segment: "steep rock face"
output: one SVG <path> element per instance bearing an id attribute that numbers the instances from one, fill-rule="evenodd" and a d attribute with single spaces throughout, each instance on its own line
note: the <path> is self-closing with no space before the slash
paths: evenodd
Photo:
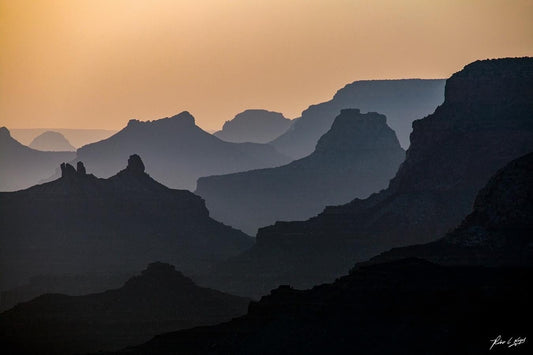
<path id="1" fill-rule="evenodd" d="M 399 143 L 393 130 L 388 127 L 385 116 L 375 113 L 362 114 L 356 109 L 344 109 L 336 119 L 332 127 L 318 142 L 315 150 L 311 155 L 281 167 L 249 171 L 241 173 L 203 178 L 199 178 L 196 193 L 204 198 L 213 218 L 240 229 L 251 235 L 255 235 L 259 227 L 269 225 L 280 220 L 301 220 L 314 216 L 323 210 L 326 205 L 346 203 L 356 197 L 363 198 L 386 187 L 389 181 L 393 177 L 404 158 L 405 154 Z"/>
<path id="2" fill-rule="evenodd" d="M 247 315 L 219 325 L 192 329 L 160 335 L 143 345 L 117 352 L 123 354 L 353 354 L 488 354 L 507 350 L 529 353 L 532 347 L 527 336 L 533 329 L 530 322 L 533 310 L 530 300 L 533 295 L 529 282 L 533 274 L 531 269 L 498 269 L 467 267 L 441 267 L 418 259 L 408 259 L 391 263 L 360 268 L 328 285 L 317 286 L 310 290 L 300 291 L 287 286 L 279 287 L 256 303 L 251 303 Z M 492 342 L 499 334 L 506 339 L 519 337 L 526 338 L 526 342 L 511 348 L 500 345 L 489 351 Z"/>
<path id="3" fill-rule="evenodd" d="M 251 245 L 251 238 L 240 232 L 211 219 L 202 199 L 188 191 L 170 189 L 152 179 L 144 170 L 144 164 L 138 156 L 134 155 L 128 161 L 128 167 L 108 179 L 101 179 L 86 173 L 84 164 L 78 164 L 77 170 L 69 164 L 62 164 L 63 176 L 55 181 L 13 193 L 0 193 L 0 261 L 2 270 L 0 288 L 4 289 L 14 287 L 32 275 L 96 272 L 113 272 L 137 270 L 150 261 L 157 260 L 171 262 L 190 274 L 242 251 Z"/>
<path id="4" fill-rule="evenodd" d="M 11 354 L 20 353 L 85 353 L 91 351 L 110 350 L 144 342 L 159 333 L 204 325 L 210 325 L 229 320 L 246 312 L 249 300 L 210 289 L 199 287 L 190 279 L 174 269 L 173 265 L 157 262 L 149 265 L 140 275 L 130 278 L 121 288 L 100 293 L 81 296 L 69 296 L 58 294 L 48 294 L 18 305 L 10 310 L 0 314 L 0 339 L 3 350 Z"/>
<path id="5" fill-rule="evenodd" d="M 52 175 L 56 166 L 63 161 L 67 161 L 72 159 L 76 156 L 74 152 L 43 152 L 35 150 L 21 144 L 11 137 L 9 130 L 5 127 L 0 127 L 0 191 L 13 191 L 29 187 Z"/>
<path id="6" fill-rule="evenodd" d="M 42 151 L 74 151 L 76 150 L 62 134 L 58 132 L 52 131 L 46 131 L 33 139 L 29 146 L 30 148 Z"/>
<path id="7" fill-rule="evenodd" d="M 250 143 L 233 143 L 225 142 L 202 130 L 195 123 L 194 117 L 187 112 L 183 112 L 175 116 L 154 121 L 144 122 L 132 119 L 125 128 L 106 140 L 84 146 L 78 150 L 77 159 L 86 163 L 97 176 L 108 177 L 112 175 L 116 166 L 130 155 L 136 153 L 142 156 L 147 167 L 154 178 L 170 187 L 194 190 L 197 179 L 201 176 L 229 173 L 259 168 L 278 166 L 291 161 L 269 145 Z"/>
<path id="8" fill-rule="evenodd" d="M 223 140 L 228 142 L 241 143 L 245 142 L 262 143 L 268 143 L 285 132 L 291 124 L 291 120 L 284 117 L 281 113 L 264 110 L 254 109 L 250 109 L 237 114 L 231 121 L 226 121 L 223 126 L 222 130 L 215 132 L 214 135 Z"/>
<path id="9" fill-rule="evenodd" d="M 218 275 L 211 275 L 209 283 L 218 284 L 223 280 L 229 289 L 249 295 L 258 295 L 281 283 L 290 283 L 301 288 L 333 279 L 355 262 L 364 260 L 391 248 L 433 241 L 441 237 L 460 222 L 470 212 L 476 194 L 496 171 L 512 160 L 533 150 L 533 58 L 510 58 L 474 62 L 447 80 L 446 97 L 451 97 L 451 102 L 445 101 L 432 115 L 413 123 L 412 144 L 407 152 L 406 159 L 387 189 L 364 200 L 357 199 L 345 205 L 327 208 L 317 217 L 304 222 L 277 223 L 259 231 L 256 244 L 250 251 L 217 268 Z"/>
<path id="10" fill-rule="evenodd" d="M 509 265 L 533 265 L 533 152 L 525 156 L 513 161 L 491 178 L 488 183 L 477 195 L 474 205 L 473 210 L 456 229 L 437 241 L 425 244 L 393 249 L 371 259 L 368 263 L 374 263 L 410 257 L 420 257 L 440 264 L 453 265 L 488 265 L 492 266 Z"/>
<path id="11" fill-rule="evenodd" d="M 319 138 L 330 129 L 335 117 L 345 108 L 358 108 L 365 112 L 379 112 L 387 116 L 389 125 L 396 133 L 401 145 L 406 149 L 409 145 L 409 136 L 413 120 L 421 118 L 433 112 L 437 106 L 443 102 L 445 80 L 432 80 L 409 79 L 405 80 L 389 80 L 357 81 L 347 85 L 336 93 L 332 100 L 319 104 L 310 106 L 307 110 L 303 111 L 301 117 L 294 120 L 290 128 L 283 134 L 271 142 L 277 150 L 295 159 L 305 157 L 313 151 Z"/>

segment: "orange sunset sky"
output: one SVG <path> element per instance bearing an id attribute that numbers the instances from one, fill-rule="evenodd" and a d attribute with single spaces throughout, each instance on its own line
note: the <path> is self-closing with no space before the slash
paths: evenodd
<path id="1" fill-rule="evenodd" d="M 0 126 L 11 128 L 92 128 L 121 129 L 130 118 L 146 120 L 169 116 L 186 109 L 195 116 L 198 124 L 208 130 L 219 129 L 224 122 L 246 108 L 263 108 L 281 112 L 290 118 L 296 117 L 309 105 L 330 99 L 337 89 L 354 80 L 392 78 L 445 78 L 475 59 L 533 55 L 533 0 L 383 0 L 369 1 L 347 0 L 94 0 L 0 0 Z"/>

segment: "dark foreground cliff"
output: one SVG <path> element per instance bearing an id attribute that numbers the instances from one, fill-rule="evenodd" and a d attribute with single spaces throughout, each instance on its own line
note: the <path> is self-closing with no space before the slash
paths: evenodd
<path id="1" fill-rule="evenodd" d="M 96 272 L 115 272 L 140 270 L 147 263 L 157 260 L 171 263 L 190 275 L 247 249 L 252 243 L 251 238 L 241 232 L 224 225 L 211 219 L 202 199 L 189 191 L 170 189 L 152 179 L 145 171 L 145 167 L 139 156 L 134 155 L 129 158 L 127 167 L 109 179 L 101 179 L 87 173 L 84 165 L 80 162 L 76 169 L 68 164 L 62 164 L 62 177 L 52 182 L 35 186 L 26 190 L 0 194 L 0 264 L 2 270 L 0 288 L 4 289 L 14 287 L 33 275 Z"/>
<path id="2" fill-rule="evenodd" d="M 159 333 L 227 321 L 246 312 L 249 300 L 210 289 L 198 287 L 193 281 L 174 269 L 171 265 L 157 262 L 151 264 L 139 275 L 131 278 L 120 288 L 100 293 L 81 296 L 69 296 L 58 294 L 47 294 L 25 303 L 20 304 L 10 310 L 0 314 L 0 341 L 4 354 L 67 354 L 116 349 L 146 341 Z"/>
<path id="3" fill-rule="evenodd" d="M 387 189 L 364 200 L 356 199 L 345 205 L 327 208 L 318 216 L 302 222 L 281 222 L 259 230 L 255 246 L 250 250 L 217 267 L 215 272 L 206 278 L 206 284 L 239 294 L 258 296 L 281 284 L 287 283 L 300 287 L 309 287 L 315 284 L 333 280 L 357 261 L 362 261 L 391 248 L 434 241 L 459 224 L 471 210 L 476 195 L 494 173 L 512 160 L 533 151 L 533 58 L 508 58 L 473 62 L 447 80 L 444 103 L 430 116 L 414 122 L 411 144 L 404 162 Z"/>
<path id="4" fill-rule="evenodd" d="M 473 210 L 456 229 L 437 241 L 425 244 L 393 249 L 371 259 L 368 263 L 376 263 L 411 257 L 423 258 L 439 264 L 450 265 L 483 265 L 498 266 L 502 265 L 533 266 L 533 152 L 511 162 L 498 172 L 479 193 L 475 201 Z"/>
<path id="5" fill-rule="evenodd" d="M 407 259 L 391 263 L 371 266 L 354 271 L 331 284 L 318 286 L 306 291 L 299 291 L 286 286 L 279 287 L 256 303 L 251 304 L 247 315 L 230 322 L 211 327 L 202 327 L 161 335 L 143 345 L 125 350 L 119 354 L 398 354 L 439 354 L 530 353 L 533 309 L 530 300 L 533 295 L 530 283 L 533 273 L 531 269 L 516 268 L 442 267 L 417 259 Z M 491 341 L 500 335 L 506 341 L 511 337 L 517 346 L 496 345 L 490 351 Z"/>

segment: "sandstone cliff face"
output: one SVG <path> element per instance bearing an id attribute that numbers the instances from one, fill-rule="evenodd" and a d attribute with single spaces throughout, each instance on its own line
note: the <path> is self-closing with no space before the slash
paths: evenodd
<path id="1" fill-rule="evenodd" d="M 212 217 L 254 236 L 259 227 L 266 226 L 280 220 L 301 220 L 314 216 L 323 210 L 326 205 L 346 203 L 356 197 L 363 198 L 386 187 L 389 181 L 395 174 L 405 155 L 393 130 L 387 125 L 385 116 L 375 113 L 361 114 L 358 109 L 344 109 L 336 119 L 329 131 L 320 138 L 315 150 L 311 155 L 281 167 L 257 170 L 227 175 L 199 178 L 196 193 L 204 198 Z"/>
<path id="2" fill-rule="evenodd" d="M 253 249 L 222 267 L 217 268 L 221 279 L 238 269 L 258 275 L 256 281 L 243 274 L 243 283 L 233 282 L 234 291 L 259 294 L 281 282 L 286 282 L 305 287 L 332 279 L 348 268 L 356 261 L 361 261 L 390 248 L 428 242 L 438 239 L 455 226 L 470 212 L 476 194 L 496 171 L 512 160 L 533 150 L 533 58 L 506 59 L 481 61 L 470 64 L 447 81 L 446 96 L 451 102 L 445 101 L 432 115 L 413 123 L 412 142 L 404 162 L 387 190 L 363 200 L 357 199 L 343 206 L 329 207 L 317 217 L 304 222 L 279 223 L 259 231 L 256 244 Z"/>
<path id="3" fill-rule="evenodd" d="M 170 189 L 152 179 L 144 170 L 144 165 L 138 155 L 132 155 L 126 168 L 109 179 L 101 179 L 87 173 L 83 164 L 78 164 L 77 169 L 69 164 L 61 164 L 62 176 L 58 180 L 13 193 L 0 193 L 0 259 L 2 263 L 1 288 L 13 287 L 32 275 L 95 272 L 114 272 L 140 270 L 143 264 L 156 260 L 171 262 L 188 273 L 197 272 L 216 262 L 240 252 L 250 246 L 252 239 L 240 232 L 211 219 L 202 199 L 188 191 Z"/>

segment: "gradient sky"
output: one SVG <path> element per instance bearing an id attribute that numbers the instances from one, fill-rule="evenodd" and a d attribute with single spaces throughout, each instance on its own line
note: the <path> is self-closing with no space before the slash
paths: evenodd
<path id="1" fill-rule="evenodd" d="M 328 100 L 338 89 L 355 80 L 389 78 L 446 78 L 473 60 L 510 56 L 533 56 L 533 0 L 367 0 L 171 0 L 0 0 L 0 126 L 11 128 L 92 128 L 121 129 L 130 117 L 145 120 L 169 116 L 184 110 L 191 111 L 201 128 L 219 129 L 224 122 L 246 108 L 264 108 L 284 113 L 289 118 L 297 117 L 308 105 Z"/>

